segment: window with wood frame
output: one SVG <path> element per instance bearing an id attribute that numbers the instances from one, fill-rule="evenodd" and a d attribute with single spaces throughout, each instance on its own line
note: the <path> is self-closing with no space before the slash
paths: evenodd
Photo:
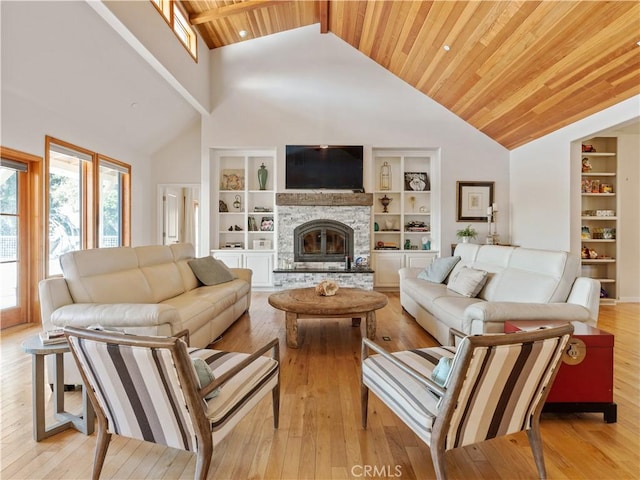
<path id="1" fill-rule="evenodd" d="M 180 41 L 195 61 L 198 62 L 197 49 L 197 35 L 195 30 L 190 24 L 188 15 L 177 2 L 170 0 L 150 0 L 174 32 Z"/>
<path id="2" fill-rule="evenodd" d="M 46 202 L 46 249 L 47 253 L 46 266 L 47 276 L 60 274 L 59 257 L 64 253 L 75 250 L 93 248 L 123 246 L 130 244 L 130 183 L 131 167 L 125 163 L 109 158 L 75 145 L 47 136 L 45 152 Z"/>

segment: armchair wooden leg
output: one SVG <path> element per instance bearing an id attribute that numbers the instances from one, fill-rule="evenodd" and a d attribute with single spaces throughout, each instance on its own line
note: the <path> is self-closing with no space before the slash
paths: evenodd
<path id="1" fill-rule="evenodd" d="M 361 390 L 361 402 L 362 428 L 365 429 L 367 428 L 368 406 L 368 397 L 369 389 L 362 383 Z"/>
<path id="2" fill-rule="evenodd" d="M 94 458 L 94 462 L 92 474 L 92 480 L 98 480 L 100 476 L 104 463 L 106 455 L 111 438 L 111 434 L 107 433 L 106 428 L 99 425 L 97 436 L 97 441 L 95 453 Z"/>
<path id="3" fill-rule="evenodd" d="M 278 429 L 279 425 L 279 418 L 280 396 L 280 385 L 278 381 L 278 384 L 273 388 L 272 393 L 273 413 L 274 421 L 273 419 L 275 429 Z"/>
<path id="4" fill-rule="evenodd" d="M 210 435 L 209 437 L 209 441 L 205 441 L 198 449 L 197 455 L 195 472 L 194 479 L 201 480 L 206 480 L 210 466 L 212 458 L 213 450 L 213 443 Z"/>
<path id="5" fill-rule="evenodd" d="M 542 440 L 539 428 L 539 424 L 534 423 L 534 425 L 531 429 L 527 430 L 527 434 L 531 447 L 538 472 L 539 478 L 543 480 L 546 479 L 546 470 L 544 460 L 543 451 Z"/>
<path id="6" fill-rule="evenodd" d="M 447 480 L 446 467 L 445 452 L 444 447 L 440 448 L 436 445 L 432 444 L 430 448 L 432 460 L 437 480 Z"/>

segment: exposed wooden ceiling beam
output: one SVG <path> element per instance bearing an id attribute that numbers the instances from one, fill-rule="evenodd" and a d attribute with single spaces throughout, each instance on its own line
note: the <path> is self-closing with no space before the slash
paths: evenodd
<path id="1" fill-rule="evenodd" d="M 288 3 L 286 0 L 249 0 L 227 6 L 212 9 L 196 14 L 190 16 L 189 20 L 192 25 L 196 25 L 201 24 L 221 18 L 248 12 L 253 10 L 267 7 L 272 5 Z"/>
<path id="2" fill-rule="evenodd" d="M 324 34 L 328 33 L 329 27 L 329 0 L 318 0 L 319 7 L 320 25 L 320 34 Z"/>

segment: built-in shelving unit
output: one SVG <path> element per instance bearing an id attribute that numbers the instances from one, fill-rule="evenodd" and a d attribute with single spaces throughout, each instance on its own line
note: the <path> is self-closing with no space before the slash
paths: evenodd
<path id="1" fill-rule="evenodd" d="M 268 286 L 272 284 L 272 271 L 274 266 L 275 232 L 276 225 L 275 216 L 275 188 L 277 164 L 275 150 L 225 150 L 213 151 L 211 170 L 212 184 L 216 186 L 212 211 L 216 221 L 212 223 L 212 254 L 226 263 L 230 267 L 252 268 L 254 272 L 253 285 L 258 286 Z M 260 185 L 258 173 L 261 169 L 267 171 L 264 189 Z"/>
<path id="2" fill-rule="evenodd" d="M 398 269 L 405 266 L 426 266 L 438 255 L 439 245 L 439 235 L 434 220 L 438 204 L 435 200 L 437 188 L 435 180 L 435 152 L 428 151 L 373 149 L 373 181 L 374 191 L 372 247 L 376 287 L 397 287 L 399 282 L 398 277 Z"/>
<path id="3" fill-rule="evenodd" d="M 582 275 L 594 278 L 600 281 L 607 296 L 601 298 L 602 303 L 613 303 L 618 298 L 617 271 L 618 247 L 618 213 L 619 209 L 617 193 L 617 137 L 596 137 L 583 142 L 581 156 L 582 161 L 581 186 L 581 217 Z"/>

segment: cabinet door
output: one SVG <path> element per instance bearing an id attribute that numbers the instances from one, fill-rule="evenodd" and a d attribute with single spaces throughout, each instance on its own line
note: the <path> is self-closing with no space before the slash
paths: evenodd
<path id="1" fill-rule="evenodd" d="M 399 252 L 383 252 L 385 253 L 376 252 L 372 254 L 373 263 L 373 267 L 375 271 L 374 276 L 374 286 L 379 287 L 399 287 L 399 279 L 398 270 L 402 267 L 403 259 L 403 254 Z"/>
<path id="2" fill-rule="evenodd" d="M 425 268 L 432 263 L 434 259 L 438 255 L 435 253 L 406 253 L 405 256 L 405 262 L 404 266 L 412 268 Z"/>
<path id="3" fill-rule="evenodd" d="M 243 257 L 241 252 L 225 252 L 215 251 L 211 253 L 215 258 L 224 262 L 227 267 L 232 268 L 243 268 Z"/>
<path id="4" fill-rule="evenodd" d="M 267 253 L 263 252 L 259 253 L 249 252 L 245 254 L 245 268 L 249 268 L 253 271 L 252 280 L 252 285 L 258 287 L 268 287 L 273 285 L 273 272 L 274 258 L 273 253 Z"/>

